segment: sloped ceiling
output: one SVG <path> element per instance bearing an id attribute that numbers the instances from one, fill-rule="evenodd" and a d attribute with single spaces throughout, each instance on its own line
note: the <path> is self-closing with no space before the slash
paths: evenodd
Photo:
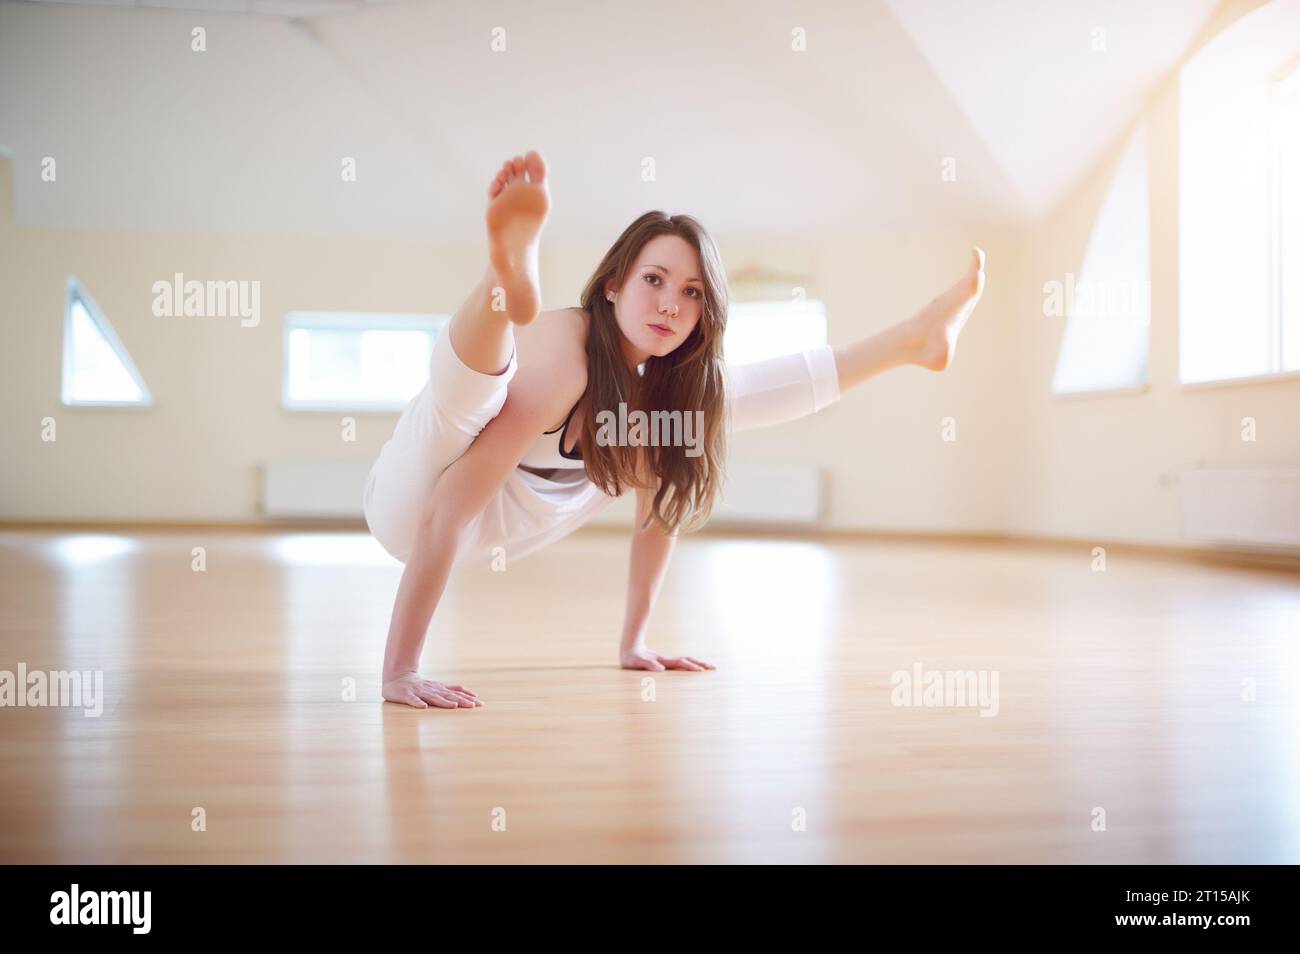
<path id="1" fill-rule="evenodd" d="M 480 234 L 487 182 L 503 158 L 536 147 L 550 160 L 555 208 L 548 234 L 605 241 L 646 208 L 690 211 L 722 237 L 787 238 L 1019 223 L 1041 212 L 1132 118 L 1143 93 L 1177 57 L 1212 3 L 944 3 L 934 0 L 819 3 L 670 0 L 652 5 L 555 2 L 442 3 L 323 0 L 169 0 L 161 5 L 0 2 L 0 142 L 13 156 L 18 223 L 71 228 L 358 234 L 460 239 Z M 1088 46 L 1094 24 L 1107 28 L 1108 52 L 1098 56 Z M 39 164 L 45 155 L 56 158 L 58 180 L 42 183 Z M 344 156 L 357 160 L 357 182 L 341 181 Z M 206 29 L 206 52 L 191 51 L 191 29 Z M 796 27 L 807 36 L 806 52 L 791 50 Z M 490 48 L 497 27 L 504 28 L 505 51 Z M 644 158 L 654 159 L 655 181 L 643 180 Z M 940 176 L 946 158 L 954 160 L 955 182 Z"/>
<path id="2" fill-rule="evenodd" d="M 1218 0 L 990 0 L 963 3 L 952 0 L 887 0 L 888 5 L 1035 217 L 1044 214 L 1131 125 L 1153 86 L 1177 65 L 1218 5 Z"/>

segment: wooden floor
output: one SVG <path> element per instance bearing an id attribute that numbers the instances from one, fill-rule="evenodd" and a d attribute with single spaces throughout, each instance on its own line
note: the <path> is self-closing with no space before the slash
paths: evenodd
<path id="1" fill-rule="evenodd" d="M 1291 573 L 1116 556 L 1094 573 L 1091 552 L 990 545 L 688 537 L 680 544 L 655 617 L 652 647 L 693 653 L 719 664 L 714 673 L 655 673 L 651 700 L 641 674 L 615 668 L 627 561 L 623 536 L 598 532 L 574 536 L 501 572 L 461 571 L 433 622 L 425 672 L 470 686 L 487 702 L 483 709 L 418 711 L 378 701 L 378 667 L 400 567 L 363 534 L 257 534 L 223 531 L 73 534 L 0 532 L 0 670 L 103 670 L 104 710 L 97 719 L 76 708 L 0 708 L 0 862 L 1172 862 L 1300 862 L 1300 578 Z M 894 673 L 937 670 L 997 672 L 997 708 L 892 705 Z M 206 571 L 194 572 L 192 548 L 205 547 Z M 203 809 L 207 830 L 191 830 L 195 809 Z M 346 680 L 356 680 L 356 701 L 343 700 Z"/>

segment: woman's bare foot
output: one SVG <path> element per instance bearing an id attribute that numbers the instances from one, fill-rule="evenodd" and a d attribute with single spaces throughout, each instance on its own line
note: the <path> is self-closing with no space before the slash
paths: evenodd
<path id="1" fill-rule="evenodd" d="M 510 320 L 520 325 L 530 323 L 540 311 L 540 285 L 537 260 L 540 235 L 549 210 L 549 192 L 545 181 L 546 163 L 535 150 L 506 162 L 490 185 L 487 224 L 490 247 L 490 261 L 503 290 L 506 313 Z"/>
<path id="2" fill-rule="evenodd" d="M 403 704 L 416 708 L 439 707 L 443 708 L 476 707 L 482 705 L 475 693 L 459 685 L 447 685 L 437 681 L 421 678 L 417 672 L 405 672 L 383 677 L 382 696 L 387 701 Z"/>
<path id="3" fill-rule="evenodd" d="M 957 338 L 965 322 L 979 301 L 985 282 L 984 267 L 985 255 L 981 249 L 973 247 L 971 260 L 967 273 L 953 286 L 931 302 L 909 320 L 916 344 L 916 356 L 913 363 L 934 371 L 943 371 L 950 365 L 955 353 Z"/>

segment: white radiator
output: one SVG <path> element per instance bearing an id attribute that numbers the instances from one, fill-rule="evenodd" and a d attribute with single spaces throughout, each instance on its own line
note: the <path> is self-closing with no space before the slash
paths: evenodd
<path id="1" fill-rule="evenodd" d="M 1182 506 L 1183 533 L 1189 540 L 1223 546 L 1290 552 L 1300 549 L 1300 466 L 1277 466 L 1252 468 L 1203 468 L 1184 471 L 1179 475 Z"/>
<path id="2" fill-rule="evenodd" d="M 772 525 L 801 526 L 815 525 L 821 517 L 824 497 L 822 469 L 810 466 L 782 464 L 729 464 L 727 482 L 709 520 L 708 527 L 731 527 Z M 630 492 L 597 515 L 591 523 L 601 526 L 630 526 L 635 516 L 634 494 Z"/>
<path id="3" fill-rule="evenodd" d="M 365 480 L 373 463 L 370 459 L 347 460 L 329 459 L 276 459 L 263 464 L 262 509 L 267 516 L 290 518 L 362 518 L 362 494 Z"/>
<path id="4" fill-rule="evenodd" d="M 709 526 L 778 525 L 802 526 L 815 524 L 821 515 L 823 503 L 822 470 L 814 467 L 785 464 L 736 464 L 728 466 L 728 479 Z M 275 459 L 263 464 L 262 510 L 267 516 L 285 518 L 362 518 L 361 497 L 372 460 L 302 459 Z M 630 524 L 635 512 L 634 495 L 630 492 L 593 519 L 598 525 Z"/>
<path id="5" fill-rule="evenodd" d="M 714 508 L 710 525 L 776 524 L 794 525 L 813 525 L 821 518 L 823 502 L 823 481 L 821 468 L 792 464 L 728 464 L 728 479 L 722 490 L 722 498 Z"/>

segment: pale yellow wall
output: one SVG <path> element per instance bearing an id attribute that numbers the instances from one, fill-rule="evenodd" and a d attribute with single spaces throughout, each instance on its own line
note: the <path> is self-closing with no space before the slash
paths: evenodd
<path id="1" fill-rule="evenodd" d="M 0 477 L 0 512 L 8 519 L 169 520 L 243 521 L 256 517 L 258 462 L 272 455 L 346 457 L 375 453 L 395 417 L 358 414 L 359 441 L 347 445 L 340 439 L 339 414 L 291 413 L 280 408 L 283 315 L 293 309 L 421 311 L 448 306 L 437 290 L 463 284 L 477 258 L 466 248 L 377 241 L 351 242 L 303 237 L 180 235 L 72 232 L 13 227 L 11 163 L 3 163 L 3 316 L 6 344 L 0 415 L 0 437 L 12 462 Z M 75 274 L 107 315 L 152 392 L 156 405 L 148 409 L 69 408 L 61 406 L 59 386 L 65 280 Z M 261 280 L 262 319 L 258 327 L 242 328 L 237 319 L 153 317 L 151 285 L 179 271 L 192 278 Z M 42 443 L 40 420 L 48 414 L 57 420 L 57 442 Z"/>
<path id="2" fill-rule="evenodd" d="M 396 414 L 359 414 L 356 443 L 341 441 L 340 414 L 288 412 L 280 407 L 283 317 L 294 309 L 450 312 L 480 273 L 486 249 L 483 240 L 455 244 L 297 237 L 72 232 L 18 227 L 13 222 L 12 163 L 1 162 L 0 314 L 5 330 L 4 376 L 0 383 L 0 436 L 8 465 L 0 476 L 0 518 L 20 520 L 257 520 L 258 463 L 275 455 L 374 458 L 396 419 Z M 1014 246 L 981 237 L 999 268 L 954 369 L 942 376 L 909 367 L 875 380 L 815 418 L 735 438 L 733 461 L 799 458 L 828 468 L 829 525 L 842 527 L 995 530 L 1005 523 L 1004 446 L 1014 426 L 1006 375 L 1010 288 L 1000 269 L 1015 260 Z M 778 267 L 812 268 L 813 288 L 827 303 L 832 344 L 872 333 L 907 315 L 960 273 L 971 235 L 887 240 L 749 245 L 719 241 L 729 266 L 755 260 Z M 151 389 L 156 403 L 151 409 L 65 408 L 58 401 L 64 289 L 67 275 L 75 275 L 105 311 Z M 237 319 L 157 318 L 151 314 L 152 284 L 178 271 L 190 278 L 260 280 L 262 318 L 257 328 L 241 328 Z M 583 248 L 546 246 L 542 263 L 546 307 L 571 306 L 605 247 L 605 237 Z M 940 440 L 940 420 L 949 414 L 957 419 L 958 442 Z M 41 442 L 41 419 L 57 419 L 57 442 Z"/>
<path id="3" fill-rule="evenodd" d="M 828 526 L 839 528 L 995 532 L 1106 542 L 1182 544 L 1176 472 L 1195 465 L 1293 464 L 1300 461 L 1300 379 L 1192 390 L 1177 385 L 1178 251 L 1177 83 L 1173 76 L 1146 102 L 1151 194 L 1152 338 L 1150 386 L 1144 393 L 1056 399 L 1048 393 L 1065 320 L 1043 316 L 1043 284 L 1077 270 L 1119 150 L 1119 142 L 1043 223 L 1018 233 L 991 232 L 754 244 L 718 242 L 731 268 L 752 261 L 813 273 L 812 293 L 826 300 L 832 344 L 870 334 L 903 317 L 956 277 L 973 240 L 988 250 L 988 292 L 965 334 L 954 367 L 942 376 L 911 367 L 888 373 L 811 419 L 734 438 L 732 461 L 803 460 L 828 469 Z M 0 518 L 26 520 L 256 520 L 257 464 L 275 455 L 374 458 L 397 415 L 358 415 L 358 442 L 340 441 L 339 414 L 295 413 L 280 409 L 281 325 L 287 310 L 450 311 L 482 268 L 483 241 L 449 244 L 285 236 L 154 235 L 55 231 L 14 226 L 11 162 L 0 161 L 0 316 L 6 335 L 0 393 L 0 433 L 6 465 L 0 473 Z M 58 403 L 64 283 L 68 273 L 80 278 L 113 322 L 158 401 L 151 410 L 68 409 Z M 179 270 L 191 277 L 262 280 L 261 326 L 241 329 L 235 319 L 157 319 L 150 314 L 151 284 Z M 570 306 L 612 235 L 581 247 L 546 244 L 542 264 L 546 307 Z M 58 419 L 58 442 L 40 442 L 41 417 Z M 1242 417 L 1256 420 L 1256 442 L 1240 440 Z M 1219 27 L 1256 4 L 1227 4 Z M 955 418 L 957 441 L 941 440 L 941 420 Z"/>
<path id="4" fill-rule="evenodd" d="M 1007 470 L 1008 532 L 1077 539 L 1098 543 L 1122 541 L 1182 545 L 1178 484 L 1169 477 L 1188 467 L 1290 464 L 1300 463 L 1300 378 L 1187 390 L 1178 384 L 1178 91 L 1173 74 L 1146 103 L 1150 176 L 1152 321 L 1149 389 L 1145 392 L 1061 399 L 1048 396 L 1065 319 L 1043 317 L 1043 284 L 1079 270 L 1088 236 L 1119 153 L 1120 143 L 1028 238 L 1024 268 L 1015 280 L 1017 299 L 1013 331 L 1019 374 L 1014 465 Z M 1227 4 L 1210 34 L 1257 6 L 1258 2 Z M 1256 419 L 1256 442 L 1242 441 L 1242 418 Z"/>

